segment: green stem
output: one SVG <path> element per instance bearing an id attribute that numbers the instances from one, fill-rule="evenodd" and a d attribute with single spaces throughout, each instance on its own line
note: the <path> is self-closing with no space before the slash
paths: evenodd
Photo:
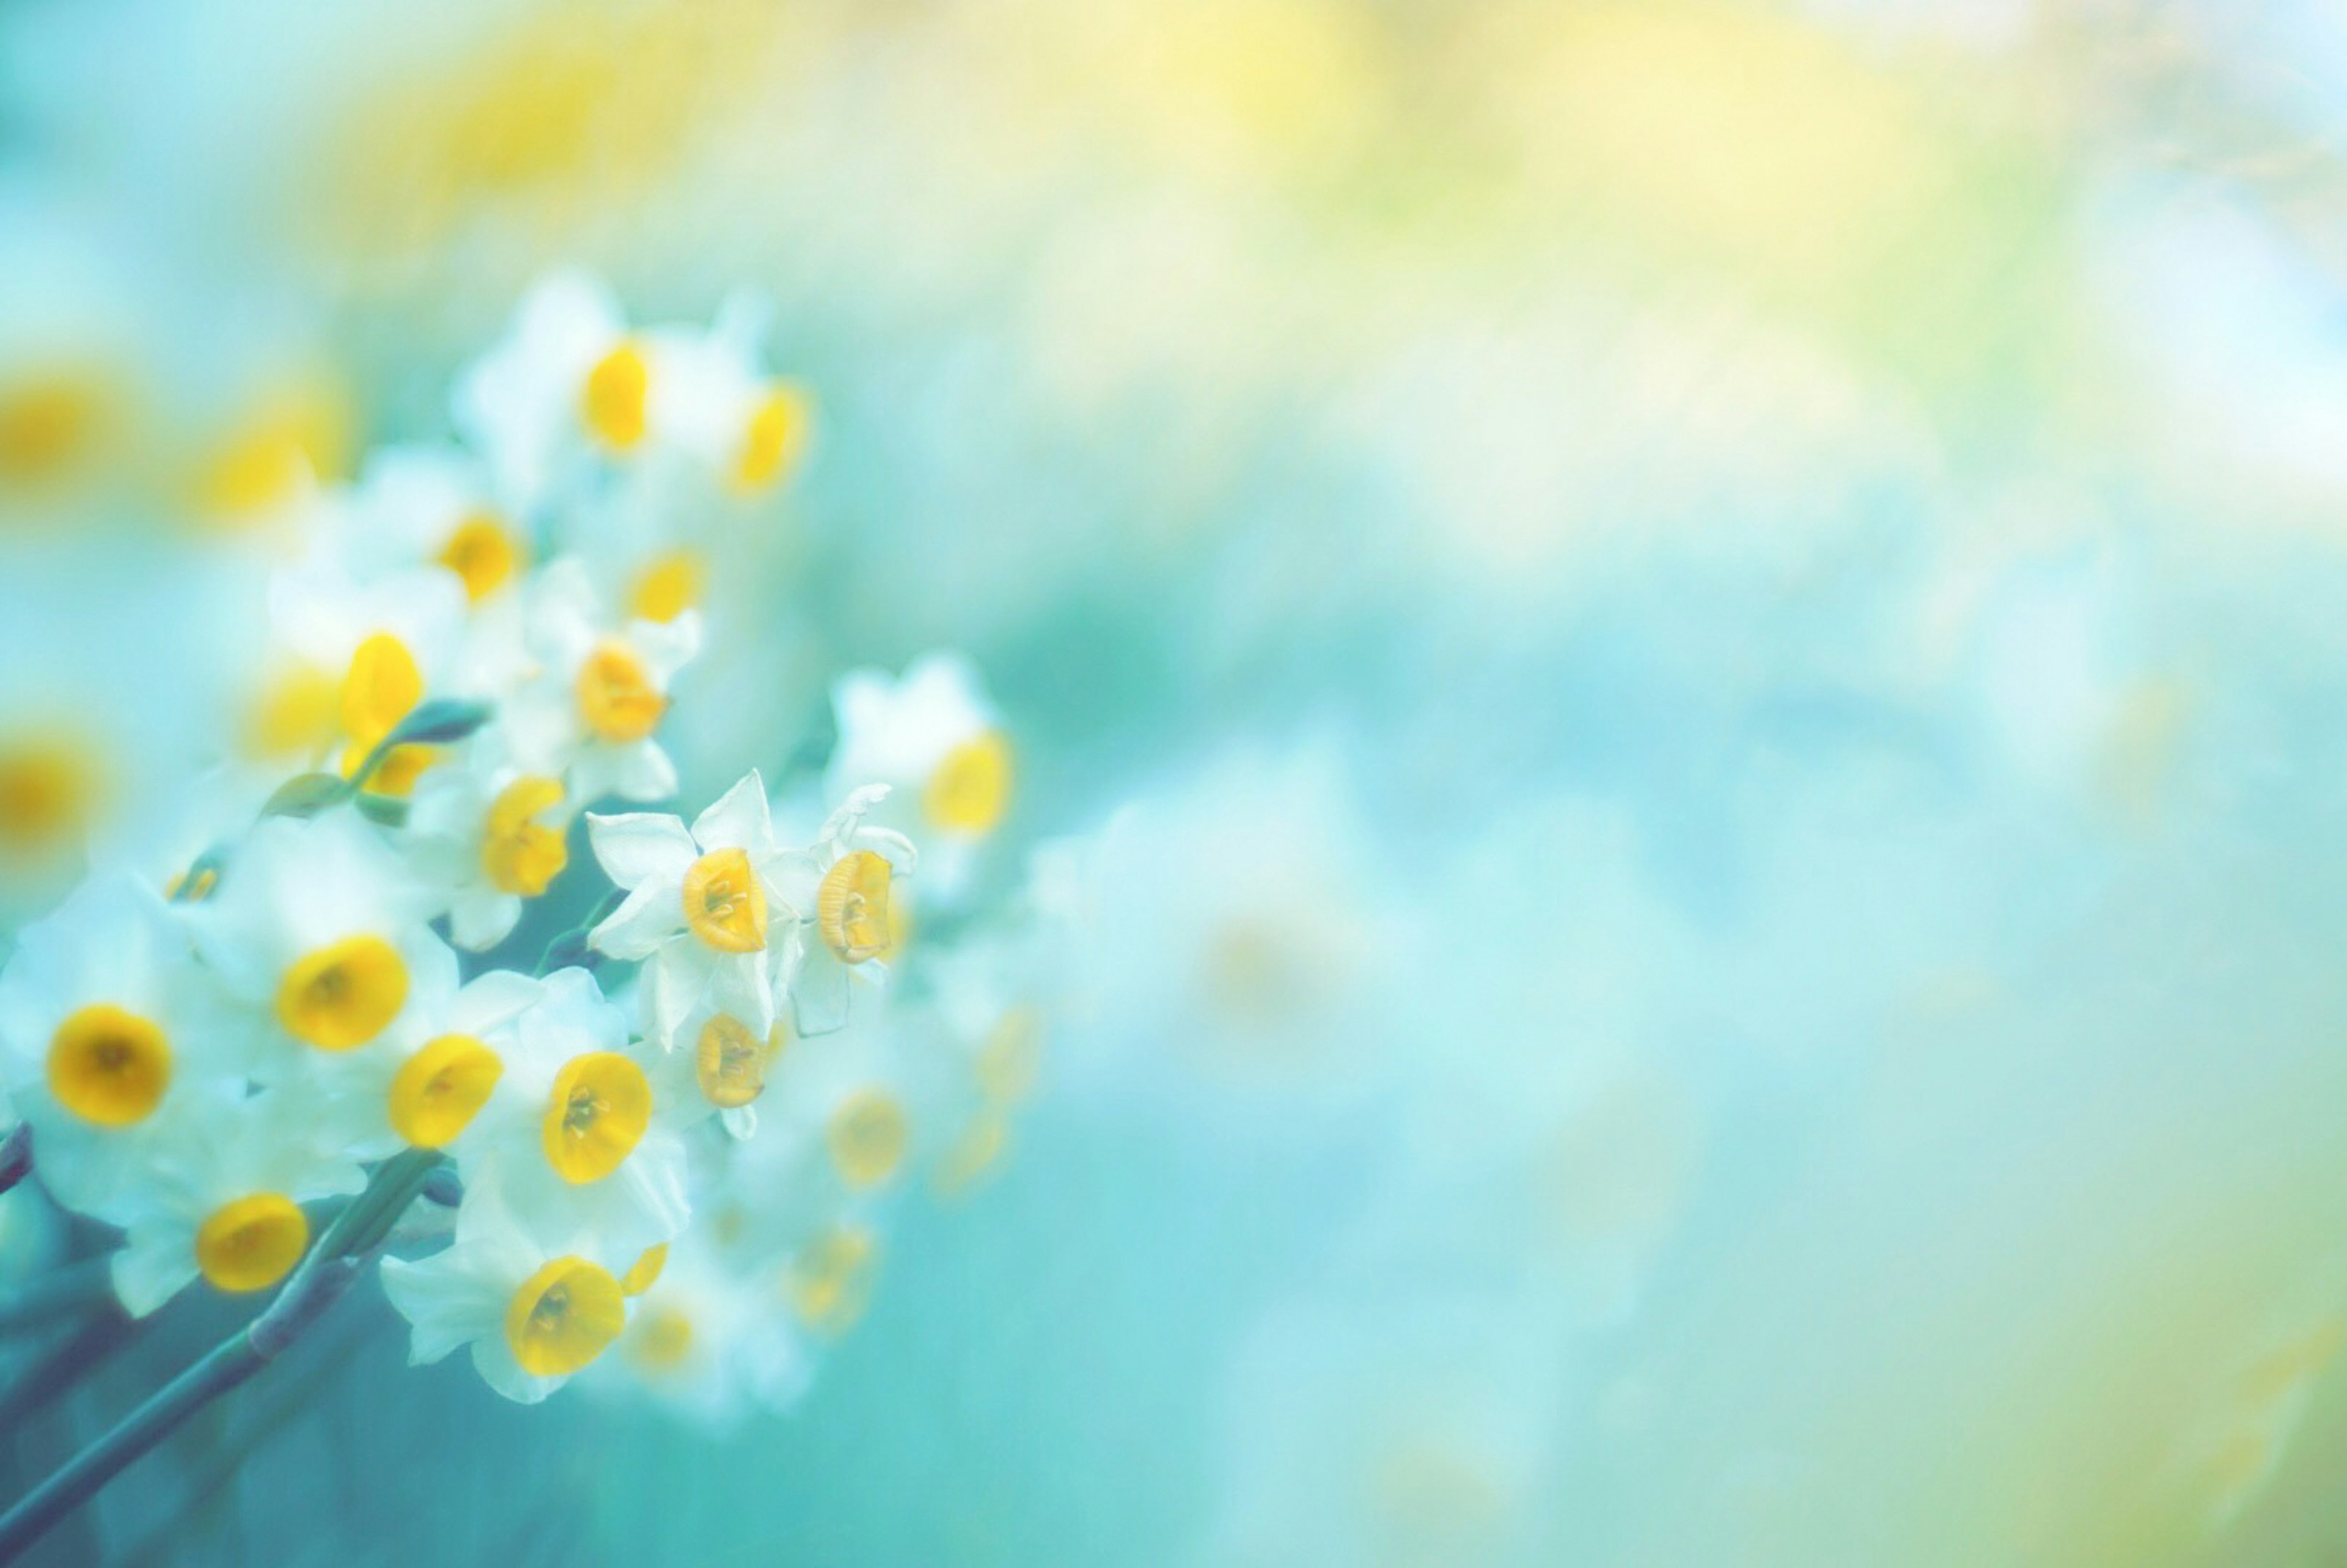
<path id="1" fill-rule="evenodd" d="M 366 1255 L 380 1245 L 441 1157 L 436 1151 L 411 1149 L 379 1165 L 367 1189 L 338 1215 L 266 1311 L 223 1342 L 41 1482 L 0 1517 L 0 1563 L 11 1562 L 128 1466 L 148 1452 L 211 1401 L 250 1378 L 280 1356 L 341 1296 L 363 1268 Z"/>

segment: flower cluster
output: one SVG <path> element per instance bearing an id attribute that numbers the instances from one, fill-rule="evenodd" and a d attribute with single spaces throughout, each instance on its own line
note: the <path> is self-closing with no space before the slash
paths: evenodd
<path id="1" fill-rule="evenodd" d="M 149 1315 L 200 1280 L 230 1294 L 277 1286 L 312 1248 L 320 1216 L 405 1151 L 433 1151 L 449 1173 L 404 1220 L 381 1276 L 423 1362 L 466 1348 L 486 1382 L 512 1399 L 535 1401 L 589 1366 L 712 1415 L 792 1396 L 813 1345 L 853 1322 L 877 1268 L 885 1203 L 924 1166 L 950 1191 L 997 1159 L 1040 1041 L 1026 952 L 1010 917 L 988 917 L 973 897 L 974 850 L 1004 821 L 1012 788 L 1010 747 L 969 666 L 950 655 L 839 683 L 834 760 L 773 796 L 754 769 L 689 821 L 661 809 L 680 783 L 662 730 L 676 683 L 702 650 L 711 524 L 780 485 L 806 445 L 808 397 L 759 369 L 747 313 L 729 310 L 712 331 L 632 330 L 594 284 L 564 277 L 533 292 L 509 337 L 461 376 L 452 408 L 457 441 L 378 453 L 350 487 L 273 486 L 250 720 L 142 842 L 104 850 L 64 904 L 23 931 L 0 979 L 0 1131 L 21 1117 L 40 1184 L 60 1206 L 119 1234 L 110 1278 L 126 1310 Z M 939 845 L 938 933 L 906 979 L 916 835 Z"/>

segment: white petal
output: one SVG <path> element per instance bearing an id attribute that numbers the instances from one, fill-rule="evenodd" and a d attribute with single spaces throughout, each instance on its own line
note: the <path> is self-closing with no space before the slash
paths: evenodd
<path id="1" fill-rule="evenodd" d="M 199 1272 L 193 1257 L 193 1237 L 184 1225 L 168 1223 L 133 1228 L 121 1249 L 115 1254 L 110 1267 L 114 1288 L 124 1307 L 134 1318 L 146 1317 L 162 1306 L 197 1277 Z"/>
<path id="2" fill-rule="evenodd" d="M 812 945 L 791 992 L 796 1031 L 803 1038 L 835 1032 L 848 1021 L 848 970 L 826 948 Z"/>
<path id="3" fill-rule="evenodd" d="M 664 881 L 637 887 L 617 909 L 589 934 L 589 946 L 612 957 L 630 960 L 646 958 L 684 926 L 681 893 L 673 884 Z"/>
<path id="4" fill-rule="evenodd" d="M 460 1032 L 483 1034 L 515 1018 L 539 1000 L 544 992 L 542 981 L 513 970 L 497 969 L 485 972 L 464 987 L 451 1010 L 450 1020 Z"/>
<path id="5" fill-rule="evenodd" d="M 761 774 L 753 769 L 695 819 L 692 830 L 693 839 L 704 850 L 719 847 L 741 847 L 763 854 L 771 848 L 772 835 L 768 803 Z"/>
<path id="6" fill-rule="evenodd" d="M 658 801 L 675 794 L 679 778 L 672 761 L 656 741 L 647 739 L 625 747 L 598 747 L 598 766 L 608 792 L 631 801 Z"/>
<path id="7" fill-rule="evenodd" d="M 465 1343 L 501 1332 L 505 1304 L 495 1286 L 466 1266 L 466 1255 L 454 1247 L 416 1262 L 385 1257 L 381 1266 L 384 1288 L 393 1306 L 412 1326 L 410 1365 L 435 1363 Z"/>
<path id="8" fill-rule="evenodd" d="M 634 889 L 654 877 L 679 881 L 699 855 L 692 838 L 678 817 L 661 813 L 589 814 L 586 818 L 590 843 L 598 860 L 610 879 L 621 888 Z"/>
<path id="9" fill-rule="evenodd" d="M 662 947 L 643 973 L 647 1029 L 655 1044 L 663 1050 L 671 1050 L 679 1029 L 690 1015 L 702 1004 L 713 978 L 712 962 L 690 941 L 676 941 Z"/>
<path id="10" fill-rule="evenodd" d="M 472 1348 L 474 1365 L 485 1382 L 496 1392 L 519 1404 L 540 1403 L 567 1379 L 559 1378 L 530 1376 L 520 1368 L 501 1333 L 474 1339 Z"/>
<path id="11" fill-rule="evenodd" d="M 449 913 L 451 936 L 457 946 L 475 952 L 488 949 L 511 933 L 520 917 L 523 903 L 518 896 L 491 890 L 471 889 L 458 895 L 452 902 Z"/>

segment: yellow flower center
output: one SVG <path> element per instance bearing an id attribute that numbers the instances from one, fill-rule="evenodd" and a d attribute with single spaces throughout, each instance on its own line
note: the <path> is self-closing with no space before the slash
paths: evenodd
<path id="1" fill-rule="evenodd" d="M 981 1091 L 994 1103 L 1010 1104 L 1024 1098 L 1032 1087 L 1039 1068 L 1042 1043 L 1042 1019 L 1038 1009 L 1019 1006 L 1007 1012 L 996 1025 L 979 1051 L 974 1070 Z"/>
<path id="2" fill-rule="evenodd" d="M 805 449 L 812 421 L 812 402 L 803 389 L 778 382 L 753 410 L 746 425 L 734 474 L 736 487 L 744 493 L 754 493 L 771 487 L 793 467 Z"/>
<path id="3" fill-rule="evenodd" d="M 786 1040 L 784 1025 L 778 1021 L 763 1042 L 740 1020 L 723 1013 L 710 1020 L 701 1030 L 696 1045 L 696 1071 L 699 1086 L 711 1104 L 728 1109 L 749 1104 L 763 1092 L 767 1067 L 783 1049 Z"/>
<path id="4" fill-rule="evenodd" d="M 64 737 L 35 735 L 0 741 L 0 849 L 22 856 L 39 855 L 77 845 L 98 814 L 102 793 L 98 770 L 86 748 Z"/>
<path id="5" fill-rule="evenodd" d="M 582 390 L 581 415 L 589 431 L 606 446 L 620 452 L 639 445 L 645 434 L 649 372 L 641 353 L 631 342 L 622 342 L 590 369 Z"/>
<path id="6" fill-rule="evenodd" d="M 900 1106 L 894 1098 L 879 1089 L 864 1089 L 849 1096 L 835 1111 L 827 1125 L 827 1144 L 835 1168 L 851 1187 L 861 1189 L 876 1185 L 893 1176 L 904 1159 L 908 1141 L 907 1122 Z"/>
<path id="7" fill-rule="evenodd" d="M 107 410 L 107 387 L 97 376 L 84 371 L 62 367 L 33 375 L 0 390 L 0 487 L 31 488 L 50 484 L 77 468 L 89 453 Z"/>
<path id="8" fill-rule="evenodd" d="M 874 852 L 859 850 L 846 855 L 827 870 L 818 886 L 816 899 L 817 927 L 825 944 L 844 963 L 856 964 L 876 958 L 889 950 L 892 936 L 888 907 L 892 872 L 888 861 Z"/>
<path id="9" fill-rule="evenodd" d="M 763 950 L 767 940 L 767 912 L 765 896 L 744 849 L 730 848 L 712 851 L 697 859 L 684 875 L 682 897 L 684 914 L 690 930 L 714 949 L 731 954 Z"/>
<path id="10" fill-rule="evenodd" d="M 315 754 L 333 737 L 343 692 L 332 676 L 308 664 L 295 664 L 277 671 L 268 682 L 245 715 L 242 729 L 243 746 L 251 754 L 265 758 L 278 758 L 295 753 Z"/>
<path id="11" fill-rule="evenodd" d="M 939 1160 L 933 1178 L 938 1192 L 951 1197 L 968 1190 L 999 1163 L 1009 1143 L 1010 1131 L 1006 1116 L 990 1109 L 975 1117 L 962 1134 Z"/>
<path id="12" fill-rule="evenodd" d="M 784 1288 L 795 1312 L 809 1326 L 827 1333 L 845 1332 L 863 1312 L 877 1266 L 879 1248 L 872 1233 L 859 1226 L 837 1225 L 812 1240 L 784 1273 Z"/>
<path id="13" fill-rule="evenodd" d="M 620 1278 L 622 1292 L 629 1296 L 639 1296 L 648 1290 L 660 1277 L 669 1253 L 668 1244 L 662 1243 L 648 1247 Z"/>
<path id="14" fill-rule="evenodd" d="M 200 479 L 198 502 L 202 510 L 217 520 L 235 520 L 273 508 L 292 497 L 309 470 L 309 456 L 297 431 L 272 424 L 254 428 L 233 437 L 215 454 Z"/>
<path id="15" fill-rule="evenodd" d="M 118 1127 L 135 1123 L 153 1112 L 171 1081 L 171 1053 L 163 1031 L 152 1021 L 110 1004 L 97 1003 L 81 1008 L 60 1023 L 52 1039 L 46 1064 L 48 1086 L 59 1104 L 74 1114 L 101 1126 Z"/>
<path id="16" fill-rule="evenodd" d="M 364 935 L 349 937 L 307 954 L 288 968 L 276 998 L 279 1020 L 289 1033 L 321 1050 L 345 1051 L 368 1042 L 398 1015 L 406 999 L 409 982 L 405 967 L 396 949 L 378 936 Z"/>
<path id="17" fill-rule="evenodd" d="M 569 1061 L 557 1075 L 542 1124 L 542 1143 L 548 1162 L 562 1180 L 576 1185 L 609 1176 L 635 1147 L 647 1131 L 652 1104 L 651 1088 L 641 1068 L 625 1055 L 608 1051 L 585 1054 Z"/>
<path id="18" fill-rule="evenodd" d="M 697 551 L 680 549 L 653 558 L 635 575 L 629 595 L 630 614 L 636 619 L 665 623 L 699 603 L 703 594 L 704 563 Z"/>
<path id="19" fill-rule="evenodd" d="M 485 512 L 467 516 L 449 536 L 436 559 L 462 580 L 469 600 L 477 604 L 507 581 L 526 560 L 526 552 L 519 539 L 494 516 Z"/>
<path id="20" fill-rule="evenodd" d="M 489 808 L 481 856 L 483 872 L 498 891 L 526 897 L 538 897 L 567 864 L 567 845 L 562 831 L 533 820 L 537 815 L 560 803 L 564 792 L 558 779 L 525 774 L 503 788 Z"/>
<path id="21" fill-rule="evenodd" d="M 284 1277 L 300 1259 L 309 1242 L 309 1224 L 302 1210 L 283 1194 L 266 1193 L 239 1198 L 214 1211 L 200 1226 L 195 1242 L 196 1260 L 204 1277 L 217 1288 L 232 1294 L 263 1290 Z"/>
<path id="22" fill-rule="evenodd" d="M 607 1270 L 586 1259 L 570 1255 L 547 1263 L 517 1290 L 508 1306 L 504 1326 L 507 1343 L 523 1371 L 534 1376 L 560 1376 L 577 1372 L 595 1360 L 619 1336 L 625 1326 L 625 1305 L 620 1284 Z"/>
<path id="23" fill-rule="evenodd" d="M 396 1073 L 390 1091 L 389 1118 L 395 1132 L 412 1146 L 441 1148 L 461 1133 L 485 1104 L 504 1070 L 500 1058 L 479 1039 L 463 1034 L 436 1038 L 409 1058 Z"/>
<path id="24" fill-rule="evenodd" d="M 673 1307 L 663 1307 L 646 1314 L 630 1339 L 630 1353 L 638 1365 L 651 1374 L 671 1372 L 684 1362 L 692 1348 L 694 1335 L 690 1318 Z"/>
<path id="25" fill-rule="evenodd" d="M 932 773 L 923 791 L 923 808 L 929 820 L 940 829 L 971 835 L 989 832 L 999 824 L 1007 810 L 1012 784 L 1012 757 L 1008 740 L 998 732 L 989 731 L 950 750 Z"/>
<path id="26" fill-rule="evenodd" d="M 655 689 L 641 660 L 625 645 L 609 641 L 598 646 L 582 663 L 577 681 L 576 693 L 582 720 L 589 731 L 606 743 L 627 743 L 643 740 L 656 728 L 667 706 L 667 698 Z"/>
<path id="27" fill-rule="evenodd" d="M 387 632 L 376 632 L 364 641 L 354 651 L 342 688 L 340 705 L 343 726 L 356 746 L 364 750 L 386 737 L 423 697 L 424 682 L 414 656 L 398 638 Z"/>

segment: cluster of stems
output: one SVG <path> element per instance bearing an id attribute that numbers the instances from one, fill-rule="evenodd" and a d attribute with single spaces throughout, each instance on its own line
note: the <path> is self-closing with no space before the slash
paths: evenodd
<path id="1" fill-rule="evenodd" d="M 265 1310 L 219 1345 L 46 1478 L 0 1516 L 0 1564 L 14 1561 L 122 1471 L 172 1434 L 200 1409 L 248 1380 L 279 1358 L 338 1300 L 387 1240 L 397 1222 L 443 1163 L 437 1150 L 411 1149 L 379 1164 L 364 1191 L 340 1212 Z"/>

